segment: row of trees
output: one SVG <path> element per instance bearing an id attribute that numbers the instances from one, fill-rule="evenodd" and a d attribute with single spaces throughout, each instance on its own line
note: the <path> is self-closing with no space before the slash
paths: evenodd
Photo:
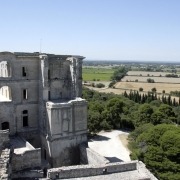
<path id="1" fill-rule="evenodd" d="M 112 81 L 119 81 L 127 74 L 128 70 L 126 67 L 119 67 L 116 69 L 115 70 L 111 78 Z"/>
<path id="2" fill-rule="evenodd" d="M 170 93 L 173 97 L 174 96 L 180 97 L 180 91 L 170 91 Z"/>
<path id="3" fill-rule="evenodd" d="M 165 76 L 168 77 L 177 78 L 180 77 L 176 74 L 166 74 Z"/>
<path id="4" fill-rule="evenodd" d="M 180 105 L 180 97 L 178 101 L 178 103 L 174 97 L 172 100 L 171 95 L 168 96 L 162 95 L 161 99 L 159 95 L 157 98 L 157 94 L 156 94 L 154 89 L 152 87 L 152 92 L 148 92 L 147 94 L 142 93 L 144 94 L 137 92 L 139 91 L 130 91 L 130 93 L 128 93 L 125 91 L 123 95 L 131 100 L 136 101 L 134 102 L 142 104 L 146 103 L 150 103 L 151 101 L 158 100 L 163 102 L 161 103 L 167 104 L 171 106 L 176 106 Z"/>
<path id="5" fill-rule="evenodd" d="M 110 82 L 109 87 L 113 87 L 117 81 L 119 81 L 127 74 L 128 70 L 126 67 L 117 67 L 119 68 L 114 68 L 115 70 L 111 78 L 111 84 Z"/>

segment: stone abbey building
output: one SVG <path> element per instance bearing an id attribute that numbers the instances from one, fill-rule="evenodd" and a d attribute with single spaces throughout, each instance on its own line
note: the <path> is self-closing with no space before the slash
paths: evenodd
<path id="1" fill-rule="evenodd" d="M 0 55 L 0 126 L 1 130 L 10 129 L 10 135 L 19 135 L 32 144 L 35 148 L 41 148 L 42 157 L 50 163 L 51 167 L 74 164 L 78 163 L 78 156 L 73 154 L 76 153 L 76 147 L 81 143 L 87 141 L 87 104 L 85 100 L 81 99 L 82 83 L 82 60 L 85 58 L 81 56 L 55 55 L 51 54 L 27 53 L 18 53 L 2 52 Z"/>
<path id="2" fill-rule="evenodd" d="M 92 180 L 103 179 L 107 180 L 112 179 L 116 180 L 120 179 L 127 180 L 131 179 L 136 180 L 156 180 L 156 178 L 147 170 L 142 162 L 135 161 L 112 163 L 92 150 L 87 145 L 87 102 L 81 98 L 82 92 L 82 60 L 85 58 L 81 56 L 61 55 L 34 53 L 20 53 L 0 52 L 0 179 L 6 180 L 13 179 L 74 179 L 83 180 L 87 178 Z"/>

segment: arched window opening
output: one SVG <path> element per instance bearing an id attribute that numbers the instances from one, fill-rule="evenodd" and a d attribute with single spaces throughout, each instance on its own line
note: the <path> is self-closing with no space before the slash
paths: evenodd
<path id="1" fill-rule="evenodd" d="M 0 77 L 11 77 L 11 69 L 10 64 L 6 61 L 1 61 L 0 64 Z"/>
<path id="2" fill-rule="evenodd" d="M 0 88 L 0 102 L 3 102 L 12 101 L 11 90 L 12 89 L 8 86 L 4 86 Z"/>
<path id="3" fill-rule="evenodd" d="M 23 110 L 22 115 L 23 127 L 28 127 L 28 110 Z"/>
<path id="4" fill-rule="evenodd" d="M 6 130 L 9 129 L 9 122 L 4 122 L 2 123 L 1 124 L 1 128 L 2 130 Z"/>

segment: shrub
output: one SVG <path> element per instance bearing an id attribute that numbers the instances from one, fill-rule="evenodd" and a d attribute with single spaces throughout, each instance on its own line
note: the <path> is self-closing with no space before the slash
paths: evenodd
<path id="1" fill-rule="evenodd" d="M 157 91 L 155 87 L 151 89 L 153 91 L 151 92 L 156 92 Z"/>
<path id="2" fill-rule="evenodd" d="M 90 84 L 93 86 L 91 87 L 95 87 L 95 84 L 94 83 Z"/>
<path id="3" fill-rule="evenodd" d="M 143 88 L 141 87 L 140 86 L 139 91 L 143 91 Z"/>
<path id="4" fill-rule="evenodd" d="M 149 83 L 155 83 L 154 79 L 148 78 L 147 81 Z"/>
<path id="5" fill-rule="evenodd" d="M 95 85 L 97 86 L 95 87 L 100 88 L 105 87 L 105 85 L 101 83 L 99 83 Z"/>
<path id="6" fill-rule="evenodd" d="M 116 82 L 115 80 L 113 81 L 111 81 L 109 85 L 110 88 L 114 86 Z"/>

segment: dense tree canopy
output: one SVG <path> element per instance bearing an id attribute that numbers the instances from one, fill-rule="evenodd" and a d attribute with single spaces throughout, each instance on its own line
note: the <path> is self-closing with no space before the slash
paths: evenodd
<path id="1" fill-rule="evenodd" d="M 154 126 L 146 124 L 141 129 L 137 128 L 131 135 L 132 141 L 131 145 L 132 151 L 132 158 L 137 158 L 143 161 L 146 165 L 158 178 L 158 179 L 169 180 L 176 180 L 180 179 L 180 128 L 175 125 L 162 124 L 160 125 Z"/>
<path id="2" fill-rule="evenodd" d="M 126 97 L 122 95 L 100 93 L 88 89 L 84 89 L 83 94 L 83 98 L 87 99 L 88 103 L 88 127 L 90 132 L 97 132 L 103 129 L 121 128 L 130 129 L 132 130 L 144 124 L 149 123 L 155 125 L 163 123 L 174 123 L 178 124 L 180 117 L 180 112 L 177 108 L 180 106 L 175 107 L 165 104 L 158 100 L 157 100 L 151 96 L 147 96 L 147 100 L 143 101 L 141 100 L 137 101 L 139 94 L 134 94 L 132 91 L 129 96 Z M 132 100 L 128 99 L 131 98 Z"/>

